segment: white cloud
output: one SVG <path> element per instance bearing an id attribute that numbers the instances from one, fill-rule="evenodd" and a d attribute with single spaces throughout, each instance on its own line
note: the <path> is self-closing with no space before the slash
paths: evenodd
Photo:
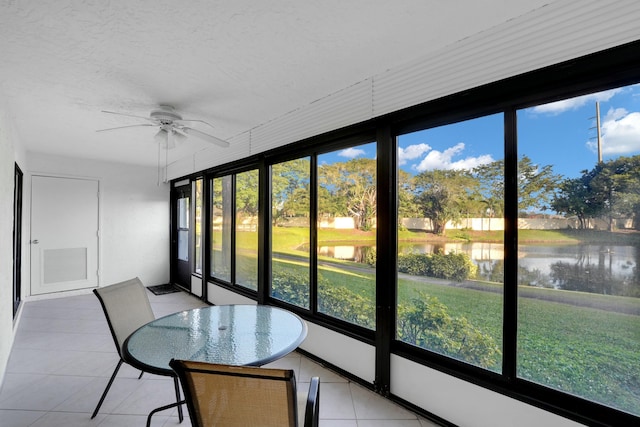
<path id="1" fill-rule="evenodd" d="M 408 160 L 412 160 L 421 157 L 425 153 L 432 149 L 428 144 L 420 143 L 421 144 L 410 145 L 405 148 L 398 147 L 398 164 L 402 165 L 406 164 Z"/>
<path id="2" fill-rule="evenodd" d="M 604 102 L 609 100 L 615 95 L 624 89 L 613 89 L 607 91 L 581 96 L 534 107 L 532 110 L 535 113 L 549 114 L 556 115 L 566 111 L 576 109 L 590 103 L 594 103 L 597 101 Z"/>
<path id="3" fill-rule="evenodd" d="M 422 161 L 413 167 L 419 172 L 422 172 L 427 170 L 440 169 L 452 170 L 471 169 L 480 165 L 489 163 L 494 161 L 491 155 L 484 155 L 477 157 L 469 157 L 459 160 L 454 161 L 454 157 L 458 156 L 465 150 L 465 143 L 459 143 L 454 146 L 445 150 L 442 152 L 435 150 L 430 151 Z"/>
<path id="4" fill-rule="evenodd" d="M 349 148 L 339 152 L 338 155 L 342 157 L 351 158 L 351 159 L 365 154 L 365 151 L 361 149 L 353 148 Z"/>
<path id="5" fill-rule="evenodd" d="M 611 121 L 614 121 L 619 120 L 623 118 L 629 114 L 629 113 L 626 109 L 622 108 L 615 108 L 617 109 L 610 108 L 606 114 L 603 120 L 605 124 Z"/>
<path id="6" fill-rule="evenodd" d="M 630 113 L 621 107 L 617 109 L 610 109 L 605 116 L 601 124 L 602 148 L 603 155 L 623 155 L 640 152 L 640 112 L 634 112 Z M 597 151 L 597 141 L 590 141 L 586 145 L 595 152 Z"/>

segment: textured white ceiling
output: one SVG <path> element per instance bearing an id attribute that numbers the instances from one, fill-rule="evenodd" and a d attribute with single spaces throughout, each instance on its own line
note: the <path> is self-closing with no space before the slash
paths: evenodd
<path id="1" fill-rule="evenodd" d="M 153 128 L 129 128 L 100 134 L 94 130 L 138 123 L 136 119 L 103 114 L 101 110 L 121 111 L 145 117 L 160 103 L 173 105 L 186 117 L 205 120 L 216 126 L 212 133 L 223 139 L 233 138 L 296 109 L 367 78 L 438 51 L 545 5 L 552 0 L 347 0 L 225 0 L 144 0 L 140 1 L 0 0 L 0 94 L 14 121 L 22 143 L 31 151 L 155 166 L 159 158 Z M 210 146 L 192 137 L 187 143 L 169 152 L 169 163 Z"/>

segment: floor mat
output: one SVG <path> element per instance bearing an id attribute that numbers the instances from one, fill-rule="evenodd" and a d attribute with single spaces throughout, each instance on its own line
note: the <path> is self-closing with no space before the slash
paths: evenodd
<path id="1" fill-rule="evenodd" d="M 160 285 L 150 286 L 147 288 L 155 295 L 161 295 L 168 294 L 176 292 L 179 292 L 179 289 L 172 284 L 164 284 Z"/>

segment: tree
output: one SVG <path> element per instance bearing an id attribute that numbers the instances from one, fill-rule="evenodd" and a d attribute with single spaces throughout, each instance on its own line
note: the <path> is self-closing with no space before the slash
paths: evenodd
<path id="1" fill-rule="evenodd" d="M 599 165 L 600 172 L 594 177 L 592 186 L 598 191 L 601 191 L 603 197 L 606 197 L 606 204 L 608 209 L 609 225 L 609 230 L 613 231 L 614 225 L 613 220 L 616 218 L 631 218 L 634 224 L 634 228 L 639 229 L 638 221 L 640 210 L 640 156 L 633 156 L 631 157 L 621 157 Z"/>
<path id="2" fill-rule="evenodd" d="M 236 209 L 236 213 L 247 217 L 258 215 L 259 179 L 259 174 L 257 169 L 256 169 L 245 172 L 236 174 L 236 187 L 235 191 Z"/>
<path id="3" fill-rule="evenodd" d="M 518 162 L 518 207 L 521 212 L 525 212 L 534 208 L 540 210 L 547 210 L 555 193 L 557 184 L 563 177 L 553 173 L 552 165 L 541 166 L 533 163 L 529 157 L 523 156 Z"/>
<path id="4" fill-rule="evenodd" d="M 398 221 L 402 221 L 402 218 L 415 217 L 420 215 L 418 206 L 415 203 L 413 195 L 413 179 L 412 175 L 402 169 L 398 169 L 398 174 L 397 178 L 398 182 L 398 192 L 397 196 L 398 200 Z"/>
<path id="5" fill-rule="evenodd" d="M 308 158 L 303 158 L 276 164 L 271 167 L 272 218 L 275 224 L 280 217 L 309 216 L 310 208 L 309 192 L 310 178 L 310 162 Z"/>
<path id="6" fill-rule="evenodd" d="M 422 172 L 414 177 L 415 189 L 415 202 L 423 216 L 431 220 L 435 234 L 444 234 L 447 221 L 457 221 L 468 209 L 469 201 L 473 200 L 473 193 L 477 191 L 478 182 L 467 170 L 433 170 Z"/>
<path id="7" fill-rule="evenodd" d="M 559 192 L 555 197 L 551 206 L 558 212 L 577 216 L 580 222 L 581 227 L 585 227 L 587 219 L 602 216 L 608 217 L 609 231 L 613 231 L 615 219 L 631 218 L 636 229 L 640 228 L 638 220 L 640 216 L 640 155 L 631 157 L 622 157 L 606 162 L 599 163 L 590 171 L 584 170 L 580 178 L 564 180 L 559 187 Z"/>
<path id="8" fill-rule="evenodd" d="M 552 165 L 541 166 L 533 163 L 529 156 L 523 156 L 518 162 L 518 207 L 520 212 L 535 210 L 543 211 L 548 209 L 555 193 L 557 184 L 562 179 L 561 175 L 554 174 Z M 488 208 L 492 209 L 495 215 L 502 215 L 504 211 L 504 187 L 505 183 L 504 168 L 504 160 L 499 160 L 475 168 L 472 172 L 479 182 L 479 192 L 480 198 Z"/>
<path id="9" fill-rule="evenodd" d="M 480 202 L 480 207 L 484 212 L 477 212 L 483 215 L 487 211 L 489 211 L 490 217 L 495 216 L 502 216 L 504 212 L 504 160 L 499 160 L 487 164 L 481 165 L 473 169 L 472 173 L 478 181 L 478 199 Z"/>
<path id="10" fill-rule="evenodd" d="M 308 184 L 305 184 L 305 186 L 300 188 L 296 188 L 283 204 L 282 211 L 283 216 L 288 217 L 309 217 L 310 213 L 310 193 Z"/>
<path id="11" fill-rule="evenodd" d="M 561 182 L 559 186 L 559 191 L 554 197 L 551 203 L 551 208 L 557 212 L 577 216 L 579 223 L 579 228 L 583 229 L 587 228 L 587 222 L 589 218 L 598 217 L 604 208 L 604 198 L 597 192 L 592 189 L 591 183 L 595 174 L 595 169 L 591 171 L 584 170 L 581 177 L 573 179 L 567 179 Z"/>
<path id="12" fill-rule="evenodd" d="M 322 165 L 318 167 L 318 178 L 320 187 L 327 191 L 329 197 L 340 204 L 334 205 L 337 209 L 336 215 L 341 211 L 354 219 L 356 229 L 368 230 L 372 227 L 377 213 L 376 159 L 357 158 L 348 161 Z M 319 196 L 319 205 L 321 205 Z"/>

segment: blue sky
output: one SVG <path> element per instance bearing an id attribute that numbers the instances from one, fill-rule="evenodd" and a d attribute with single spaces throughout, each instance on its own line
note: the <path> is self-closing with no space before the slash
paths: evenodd
<path id="1" fill-rule="evenodd" d="M 527 155 L 536 163 L 542 165 L 553 165 L 554 172 L 569 177 L 577 177 L 583 169 L 592 169 L 597 161 L 596 115 L 595 102 L 600 102 L 601 134 L 604 161 L 624 155 L 625 156 L 640 154 L 640 84 L 574 98 L 518 111 L 518 156 Z M 399 166 L 408 172 L 415 173 L 432 169 L 453 169 L 470 168 L 496 160 L 503 159 L 503 119 L 501 113 L 477 119 L 403 135 L 398 138 L 398 152 Z M 320 156 L 320 162 L 346 161 L 356 157 L 375 158 L 375 145 L 369 144 Z"/>

